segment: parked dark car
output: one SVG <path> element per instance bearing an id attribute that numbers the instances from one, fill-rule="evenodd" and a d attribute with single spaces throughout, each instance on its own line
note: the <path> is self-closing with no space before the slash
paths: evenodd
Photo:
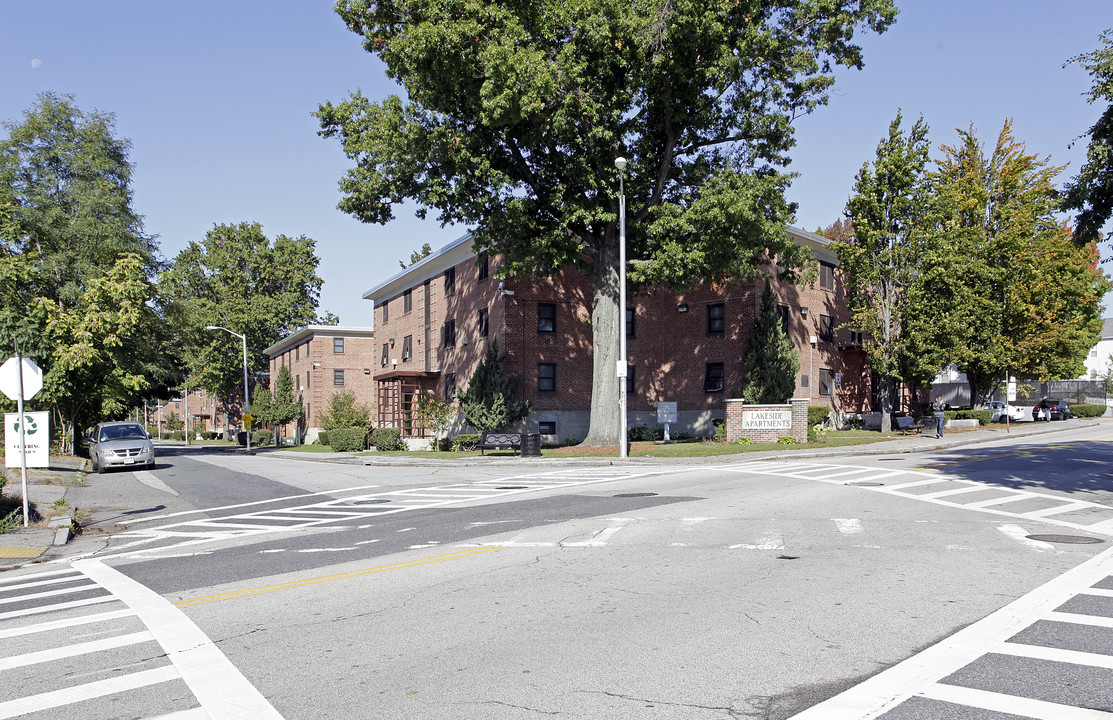
<path id="1" fill-rule="evenodd" d="M 1067 403 L 1061 400 L 1056 400 L 1044 399 L 1034 406 L 1032 412 L 1033 420 L 1040 420 L 1041 409 L 1050 412 L 1043 415 L 1051 420 L 1062 420 L 1071 419 L 1073 416 Z"/>
<path id="2" fill-rule="evenodd" d="M 93 472 L 100 473 L 112 467 L 133 467 L 137 466 L 153 469 L 155 464 L 155 456 L 152 442 L 142 426 L 134 422 L 107 422 L 98 424 L 86 438 Z"/>

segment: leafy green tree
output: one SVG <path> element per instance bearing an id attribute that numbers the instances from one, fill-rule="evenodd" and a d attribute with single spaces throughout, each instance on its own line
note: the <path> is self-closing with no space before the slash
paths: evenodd
<path id="1" fill-rule="evenodd" d="M 743 356 L 743 381 L 740 394 L 748 402 L 756 404 L 785 403 L 791 398 L 796 388 L 796 374 L 800 368 L 799 358 L 794 345 L 784 330 L 771 285 L 766 284 L 762 297 L 760 312 L 749 333 L 746 350 Z"/>
<path id="2" fill-rule="evenodd" d="M 275 424 L 273 418 L 273 408 L 275 399 L 274 394 L 271 390 L 262 384 L 256 384 L 252 391 L 250 407 L 250 412 L 254 419 L 254 424 L 257 428 L 263 424 Z"/>
<path id="3" fill-rule="evenodd" d="M 1100 299 L 1112 287 L 1098 267 L 1096 245 L 1075 243 L 1068 228 L 1056 218 L 1059 199 L 1053 181 L 1062 168 L 1026 151 L 1024 144 L 1013 138 L 1011 122 L 1006 121 L 991 152 L 987 153 L 972 130 L 959 132 L 960 143 L 944 146 L 931 180 L 933 195 L 926 231 L 929 235 L 919 274 L 910 293 L 912 314 L 909 319 L 923 356 L 933 358 L 936 368 L 954 362 L 968 377 L 973 404 L 981 404 L 1006 374 L 1043 379 L 1077 376 L 1083 372 L 1085 356 L 1096 343 L 1102 327 Z"/>
<path id="4" fill-rule="evenodd" d="M 435 450 L 439 448 L 441 434 L 447 430 L 459 413 L 454 405 L 441 399 L 431 391 L 423 390 L 416 396 L 414 401 L 417 411 L 418 418 L 423 427 L 433 430 L 434 436 L 434 442 L 431 449 Z"/>
<path id="5" fill-rule="evenodd" d="M 82 112 L 70 97 L 47 93 L 17 122 L 5 122 L 6 137 L 0 140 L 0 347 L 20 346 L 21 352 L 37 360 L 44 370 L 44 393 L 35 402 L 52 407 L 65 436 L 72 442 L 74 427 L 120 414 L 172 381 L 173 369 L 158 351 L 168 332 L 146 306 L 151 297 L 150 281 L 161 267 L 154 239 L 144 234 L 141 219 L 132 206 L 130 144 L 116 137 L 112 114 Z"/>
<path id="6" fill-rule="evenodd" d="M 909 306 L 907 289 L 920 271 L 922 247 L 917 235 L 926 202 L 925 168 L 929 158 L 928 128 L 921 117 L 906 134 L 902 129 L 902 116 L 899 112 L 890 125 L 888 136 L 878 144 L 874 161 L 865 163 L 857 174 L 853 193 L 847 204 L 846 213 L 852 224 L 852 237 L 834 243 L 846 286 L 851 319 L 847 325 L 866 332 L 864 345 L 870 367 L 880 378 L 881 431 L 890 430 L 893 392 L 903 378 L 907 380 L 906 371 L 919 354 L 910 351 L 905 324 Z"/>
<path id="7" fill-rule="evenodd" d="M 1064 189 L 1063 209 L 1077 211 L 1075 240 L 1082 244 L 1101 240 L 1101 231 L 1113 213 L 1113 30 L 1106 30 L 1100 37 L 1103 48 L 1073 58 L 1069 63 L 1077 63 L 1086 69 L 1093 79 L 1093 86 L 1088 96 L 1090 103 L 1104 101 L 1109 103 L 1088 133 L 1090 139 L 1087 151 L 1087 159 L 1080 172 Z"/>
<path id="8" fill-rule="evenodd" d="M 370 423 L 370 408 L 358 403 L 354 392 L 349 390 L 337 391 L 330 397 L 327 411 L 320 417 L 320 426 L 324 431 L 340 428 L 368 427 Z"/>
<path id="9" fill-rule="evenodd" d="M 184 424 L 181 418 L 174 412 L 170 412 L 164 419 L 165 428 L 170 432 L 176 432 L 184 427 Z"/>
<path id="10" fill-rule="evenodd" d="M 788 239 L 785 228 L 795 209 L 783 197 L 791 177 L 780 171 L 794 142 L 792 120 L 826 103 L 836 65 L 861 68 L 862 50 L 853 42 L 859 29 L 886 30 L 897 14 L 891 0 L 837 3 L 826 0 L 708 0 L 696 3 L 661 0 L 508 0 L 459 0 L 450 7 L 437 0 L 338 0 L 335 10 L 403 87 L 405 96 L 373 101 L 357 93 L 339 104 L 325 103 L 317 113 L 324 137 L 338 137 L 355 165 L 341 181 L 341 209 L 366 222 L 388 223 L 395 205 L 414 199 L 422 217 L 432 207 L 441 221 L 473 225 L 476 251 L 502 255 L 498 275 L 550 275 L 569 265 L 582 269 L 592 283 L 593 377 L 588 445 L 617 445 L 619 381 L 614 372 L 624 312 L 619 307 L 617 156 L 629 158 L 625 178 L 631 284 L 651 286 L 664 282 L 685 286 L 704 280 L 754 281 L 773 256 L 784 269 L 800 266 L 808 254 Z"/>
<path id="11" fill-rule="evenodd" d="M 268 369 L 262 350 L 314 320 L 322 281 L 315 272 L 319 262 L 314 252 L 315 242 L 303 236 L 295 239 L 281 234 L 271 243 L 258 223 L 242 223 L 234 225 L 217 225 L 199 242 L 191 242 L 172 262 L 159 281 L 160 297 L 167 322 L 180 332 L 182 357 L 189 374 L 189 388 L 203 388 L 220 398 L 243 397 L 243 361 L 240 340 L 225 332 L 205 330 L 209 326 L 222 326 L 247 337 L 249 373 L 264 372 Z"/>
<path id="12" fill-rule="evenodd" d="M 412 266 L 429 256 L 432 252 L 431 247 L 429 243 L 424 243 L 420 251 L 411 252 L 411 253 L 408 265 L 405 261 L 400 260 L 399 265 L 404 269 Z"/>
<path id="13" fill-rule="evenodd" d="M 271 396 L 271 405 L 269 409 L 270 422 L 278 426 L 283 426 L 300 418 L 302 413 L 302 405 L 294 393 L 293 377 L 286 365 L 280 367 L 276 380 L 274 390 Z"/>
<path id="14" fill-rule="evenodd" d="M 504 366 L 508 356 L 499 350 L 497 340 L 492 340 L 487 346 L 484 357 L 469 380 L 465 391 L 459 395 L 460 409 L 467 423 L 480 432 L 488 432 L 507 428 L 511 424 L 526 417 L 530 411 L 530 402 L 516 399 L 521 377 L 505 371 Z"/>

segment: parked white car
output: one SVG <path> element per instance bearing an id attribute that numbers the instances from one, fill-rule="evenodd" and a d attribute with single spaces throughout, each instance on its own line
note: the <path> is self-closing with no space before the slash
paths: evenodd
<path id="1" fill-rule="evenodd" d="M 986 404 L 985 409 L 994 411 L 992 419 L 995 422 L 1005 422 L 1007 417 L 1009 421 L 1014 422 L 1025 420 L 1026 416 L 1024 409 L 1007 403 L 1002 401 L 991 401 Z"/>

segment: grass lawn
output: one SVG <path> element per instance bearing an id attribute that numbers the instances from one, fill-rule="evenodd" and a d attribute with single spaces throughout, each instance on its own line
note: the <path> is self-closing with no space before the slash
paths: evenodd
<path id="1" fill-rule="evenodd" d="M 821 442 L 783 445 L 777 443 L 744 445 L 706 442 L 700 439 L 679 441 L 663 446 L 652 442 L 634 442 L 630 444 L 629 453 L 631 457 L 653 457 L 672 458 L 701 457 L 760 452 L 826 448 L 869 444 L 901 437 L 899 433 L 881 434 L 875 431 L 850 430 L 829 432 Z M 423 451 L 369 451 L 358 454 L 367 457 L 412 457 L 428 459 L 460 460 L 480 457 L 480 451 L 461 452 Z M 542 457 L 549 458 L 572 457 L 612 457 L 618 454 L 618 446 L 607 448 L 581 448 L 577 446 L 555 448 L 542 448 Z M 281 449 L 287 451 L 313 453 L 324 453 L 333 452 L 329 446 L 315 445 L 303 445 Z M 484 454 L 489 457 L 515 457 L 513 451 L 488 451 Z"/>

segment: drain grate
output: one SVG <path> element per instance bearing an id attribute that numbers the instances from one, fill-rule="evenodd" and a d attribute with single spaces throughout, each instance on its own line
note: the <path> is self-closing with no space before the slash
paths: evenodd
<path id="1" fill-rule="evenodd" d="M 1086 536 L 1063 535 L 1051 534 L 1035 534 L 1024 536 L 1028 539 L 1050 543 L 1071 544 L 1097 544 L 1105 542 L 1098 538 Z"/>
<path id="2" fill-rule="evenodd" d="M 378 504 L 389 503 L 390 501 L 386 499 L 372 499 L 368 500 L 360 500 L 352 502 L 351 504 L 356 505 L 365 505 Z"/>
<path id="3" fill-rule="evenodd" d="M 870 487 L 878 486 L 882 486 L 885 484 L 881 482 L 869 481 L 858 481 L 856 482 L 845 483 L 849 486 Z"/>
<path id="4" fill-rule="evenodd" d="M 612 497 L 616 498 L 634 498 L 649 497 L 656 496 L 658 493 L 646 492 L 640 493 L 629 493 L 617 494 Z"/>

